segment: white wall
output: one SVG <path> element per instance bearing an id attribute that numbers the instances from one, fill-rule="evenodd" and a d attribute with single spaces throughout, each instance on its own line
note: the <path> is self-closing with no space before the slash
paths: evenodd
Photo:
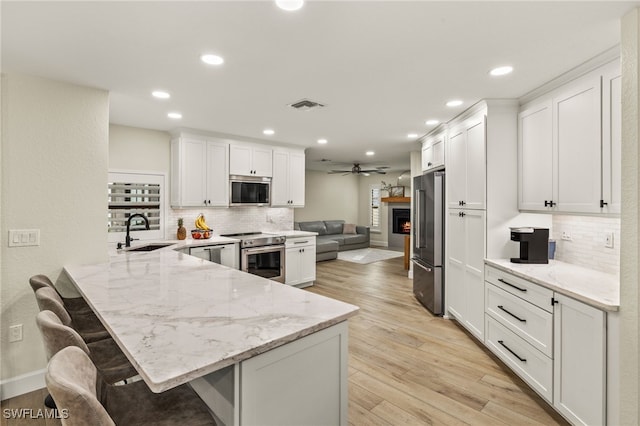
<path id="1" fill-rule="evenodd" d="M 170 146 L 171 136 L 167 132 L 110 124 L 109 129 L 109 168 L 134 171 L 149 171 L 162 172 L 169 176 L 170 166 Z"/>
<path id="2" fill-rule="evenodd" d="M 369 192 L 371 185 L 381 185 L 381 181 L 394 186 L 408 186 L 405 190 L 405 195 L 410 197 L 410 188 L 411 180 L 409 171 L 403 175 L 404 182 L 398 179 L 401 173 L 395 172 L 383 175 L 375 174 L 368 176 L 360 176 L 359 179 L 359 215 L 358 223 L 362 223 L 367 224 L 369 220 Z M 380 219 L 380 233 L 371 232 L 371 245 L 388 246 L 388 226 L 390 210 L 394 205 L 385 202 L 381 204 Z M 388 195 L 386 191 L 381 191 L 381 197 L 387 197 Z"/>
<path id="3" fill-rule="evenodd" d="M 3 398 L 12 397 L 12 378 L 46 368 L 46 359 L 42 342 L 34 320 L 38 310 L 34 295 L 28 283 L 28 277 L 42 272 L 56 282 L 64 265 L 72 263 L 93 263 L 105 261 L 107 239 L 105 221 L 107 207 L 106 188 L 108 148 L 108 95 L 105 91 L 22 75 L 2 75 L 2 161 L 1 250 L 2 258 L 0 310 L 2 358 L 0 364 Z M 7 248 L 8 229 L 40 229 L 40 246 Z M 24 324 L 24 340 L 8 344 L 8 327 L 15 324 Z"/>
<path id="4" fill-rule="evenodd" d="M 359 181 L 357 176 L 336 174 L 330 175 L 325 172 L 307 170 L 305 178 L 305 207 L 295 209 L 294 216 L 295 221 L 334 220 L 342 219 L 349 223 L 354 223 L 366 225 L 367 221 L 361 222 L 359 216 Z"/>

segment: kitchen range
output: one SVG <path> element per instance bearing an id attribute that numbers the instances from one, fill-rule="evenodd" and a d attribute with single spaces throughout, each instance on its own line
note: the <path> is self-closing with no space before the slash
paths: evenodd
<path id="1" fill-rule="evenodd" d="M 248 232 L 246 233 L 225 234 L 221 237 L 235 238 L 240 240 L 240 270 L 252 274 L 283 283 L 285 282 L 285 245 L 286 237 L 282 235 L 272 234 L 267 234 L 256 232 Z"/>

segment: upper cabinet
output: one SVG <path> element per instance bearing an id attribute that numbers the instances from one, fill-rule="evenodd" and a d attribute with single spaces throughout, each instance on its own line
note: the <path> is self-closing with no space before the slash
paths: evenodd
<path id="1" fill-rule="evenodd" d="M 228 206 L 229 200 L 229 176 L 228 165 L 229 143 L 225 141 L 197 136 L 181 136 L 171 141 L 171 205 L 175 207 L 205 207 Z"/>
<path id="2" fill-rule="evenodd" d="M 485 209 L 486 189 L 485 112 L 480 112 L 453 126 L 449 132 L 448 145 L 447 172 L 448 204 L 449 208 Z"/>
<path id="3" fill-rule="evenodd" d="M 527 104 L 519 113 L 519 206 L 520 210 L 587 213 L 619 213 L 620 199 L 620 72 L 617 60 L 563 86 L 550 94 Z"/>
<path id="4" fill-rule="evenodd" d="M 278 149 L 274 149 L 273 154 L 273 176 L 271 188 L 271 205 L 274 207 L 304 207 L 305 199 L 305 154 L 301 151 Z"/>
<path id="5" fill-rule="evenodd" d="M 230 148 L 229 161 L 229 174 L 234 175 L 268 177 L 272 177 L 272 155 L 273 151 L 271 147 L 267 146 L 243 144 L 232 144 Z"/>
<path id="6" fill-rule="evenodd" d="M 446 130 L 440 130 L 436 129 L 435 132 L 426 136 L 422 143 L 422 154 L 421 161 L 423 173 L 435 169 L 443 167 L 445 162 L 444 153 Z"/>

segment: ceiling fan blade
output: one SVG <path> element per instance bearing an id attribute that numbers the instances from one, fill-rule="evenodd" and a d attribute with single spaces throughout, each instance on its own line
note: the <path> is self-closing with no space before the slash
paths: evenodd
<path id="1" fill-rule="evenodd" d="M 332 170 L 327 173 L 329 174 L 346 173 L 351 173 L 351 171 L 349 170 Z"/>

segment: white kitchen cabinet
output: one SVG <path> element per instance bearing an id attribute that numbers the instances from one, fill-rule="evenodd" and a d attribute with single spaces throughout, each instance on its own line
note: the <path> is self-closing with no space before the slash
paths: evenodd
<path id="1" fill-rule="evenodd" d="M 447 292 L 447 309 L 464 326 L 480 340 L 484 342 L 484 261 L 486 246 L 486 230 L 485 211 L 477 210 L 449 209 L 448 214 L 448 226 L 447 237 L 448 249 L 447 278 L 446 282 Z"/>
<path id="2" fill-rule="evenodd" d="M 554 396 L 553 401 L 555 408 L 574 424 L 599 425 L 606 424 L 606 314 L 600 310 L 565 296 L 556 293 L 553 298 L 556 302 L 554 312 Z"/>
<path id="3" fill-rule="evenodd" d="M 229 143 L 223 140 L 194 136 L 181 136 L 171 141 L 171 205 L 175 207 L 209 207 L 228 206 L 229 200 L 229 173 L 228 163 Z"/>
<path id="4" fill-rule="evenodd" d="M 271 190 L 271 205 L 274 207 L 304 207 L 305 199 L 305 156 L 304 152 L 293 151 L 277 149 L 273 151 L 273 176 Z"/>
<path id="5" fill-rule="evenodd" d="M 619 62 L 615 61 L 567 84 L 524 106 L 519 116 L 519 194 L 518 205 L 521 210 L 534 211 L 591 213 L 619 213 L 620 201 L 620 160 L 621 104 Z"/>
<path id="6" fill-rule="evenodd" d="M 435 134 L 429 134 L 422 143 L 422 173 L 432 170 L 440 168 L 444 165 L 444 153 L 445 139 L 446 131 L 436 130 Z"/>
<path id="7" fill-rule="evenodd" d="M 249 176 L 268 177 L 272 177 L 272 148 L 267 146 L 251 145 L 247 144 L 235 143 L 231 145 L 229 155 L 229 174 L 234 175 Z"/>
<path id="8" fill-rule="evenodd" d="M 602 156 L 602 212 L 619 214 L 621 210 L 621 129 L 622 125 L 621 108 L 622 99 L 621 90 L 621 75 L 619 63 L 617 61 L 604 68 L 602 75 Z"/>
<path id="9" fill-rule="evenodd" d="M 312 285 L 316 278 L 316 236 L 310 236 L 308 237 L 294 237 L 296 238 L 287 237 L 285 245 L 286 256 L 285 261 L 285 284 L 300 287 L 306 287 Z"/>
<path id="10" fill-rule="evenodd" d="M 486 193 L 485 189 L 486 181 L 486 156 L 485 143 L 486 139 L 485 126 L 485 113 L 482 111 L 465 119 L 454 127 L 450 133 L 449 139 L 448 162 L 447 172 L 449 181 L 448 187 L 448 204 L 449 208 L 484 209 L 486 205 Z"/>

